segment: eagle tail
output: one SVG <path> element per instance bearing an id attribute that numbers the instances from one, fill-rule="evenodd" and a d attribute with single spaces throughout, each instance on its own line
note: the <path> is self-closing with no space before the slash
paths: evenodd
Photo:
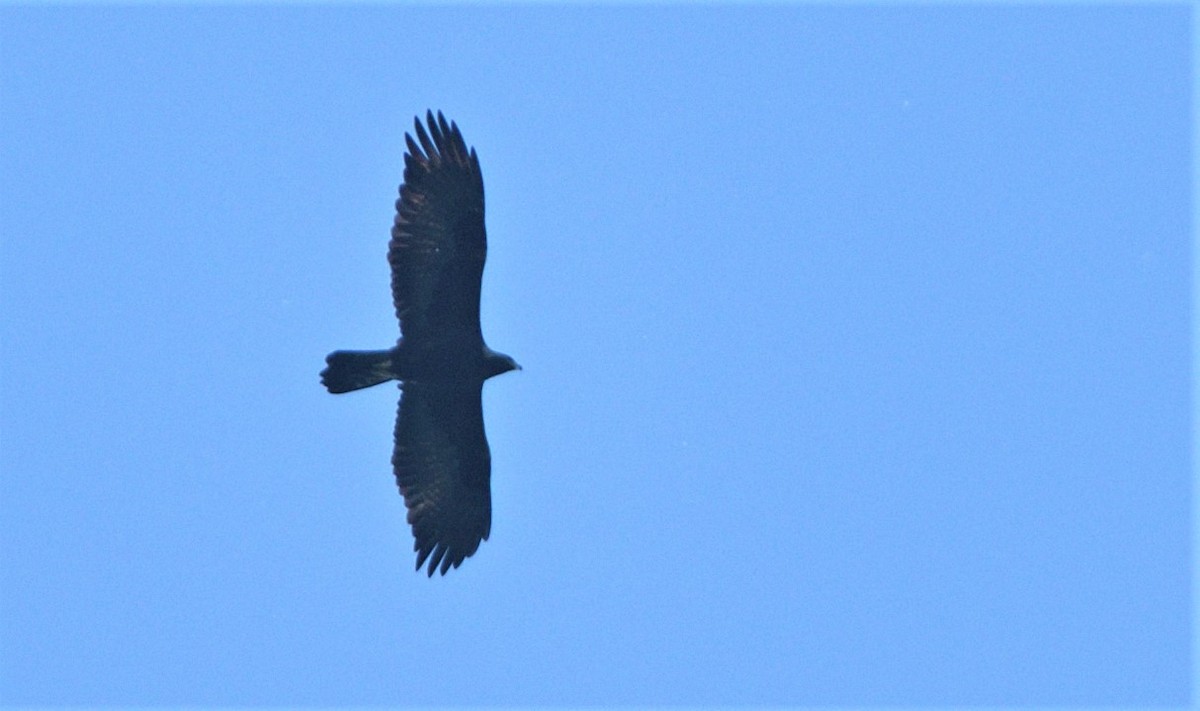
<path id="1" fill-rule="evenodd" d="M 327 366 L 320 374 L 322 383 L 330 393 L 343 393 L 372 386 L 394 378 L 392 367 L 393 352 L 388 350 L 382 351 L 336 351 L 328 355 L 326 359 Z"/>

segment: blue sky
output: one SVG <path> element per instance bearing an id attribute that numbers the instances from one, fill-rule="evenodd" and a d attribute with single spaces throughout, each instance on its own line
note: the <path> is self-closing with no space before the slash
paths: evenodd
<path id="1" fill-rule="evenodd" d="M 854 705 L 1183 705 L 1190 696 L 1189 7 L 1160 6 L 352 7 L 0 7 L 0 670 L 0 701 L 7 704 L 263 705 L 718 704 Z M 406 131 L 425 108 L 444 109 L 483 161 L 490 246 L 482 312 L 487 341 L 525 366 L 486 385 L 483 406 L 493 457 L 493 537 L 459 569 L 433 581 L 413 571 L 412 543 L 390 468 L 395 386 L 332 397 L 317 382 L 327 351 L 388 346 L 396 336 L 384 257 Z"/>

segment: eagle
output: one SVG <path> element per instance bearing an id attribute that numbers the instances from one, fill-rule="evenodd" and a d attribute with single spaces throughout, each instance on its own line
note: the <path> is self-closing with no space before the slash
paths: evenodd
<path id="1" fill-rule="evenodd" d="M 400 397 L 394 435 L 393 469 L 412 530 L 417 571 L 428 561 L 428 576 L 457 567 L 489 537 L 491 525 L 490 452 L 483 424 L 481 394 L 484 380 L 521 367 L 509 356 L 489 349 L 483 338 L 480 321 L 481 282 L 487 251 L 482 173 L 475 148 L 468 149 L 457 125 L 427 110 L 425 127 L 414 117 L 416 140 L 406 132 L 405 167 L 388 248 L 393 300 L 401 334 L 395 346 L 387 350 L 361 351 L 340 350 L 329 354 L 320 380 L 331 394 L 345 393 L 392 380 L 399 381 Z"/>

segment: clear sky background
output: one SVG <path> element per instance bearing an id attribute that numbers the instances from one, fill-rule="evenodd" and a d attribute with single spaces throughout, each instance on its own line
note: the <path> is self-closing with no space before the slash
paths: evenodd
<path id="1" fill-rule="evenodd" d="M 7 704 L 425 704 L 1173 705 L 1189 700 L 1189 595 L 1189 8 L 1180 6 L 840 7 L 15 7 L 0 8 L 0 508 L 0 701 Z M 331 397 L 316 378 L 329 350 L 388 347 L 397 336 L 384 253 L 402 169 L 403 133 L 429 107 L 456 121 L 483 161 L 490 246 L 482 306 L 486 339 L 525 366 L 486 385 L 483 406 L 494 459 L 492 539 L 445 579 L 414 573 L 411 536 L 390 468 L 395 385 Z"/>

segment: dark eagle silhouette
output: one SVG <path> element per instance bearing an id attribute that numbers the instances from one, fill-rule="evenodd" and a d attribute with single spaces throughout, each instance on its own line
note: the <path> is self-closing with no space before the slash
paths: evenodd
<path id="1" fill-rule="evenodd" d="M 484 193 L 479 161 L 473 148 L 468 151 L 457 125 L 429 111 L 426 117 L 428 130 L 415 118 L 416 141 L 406 133 L 405 169 L 388 250 L 393 298 L 402 336 L 393 349 L 376 351 L 335 351 L 326 357 L 327 368 L 320 375 L 330 393 L 344 393 L 392 380 L 400 381 L 401 396 L 396 424 L 392 464 L 415 540 L 417 570 L 428 560 L 428 575 L 458 567 L 489 536 L 491 524 L 490 455 L 482 418 L 481 391 L 484 380 L 520 367 L 509 356 L 490 350 L 483 339 L 480 322 L 480 289 L 487 248 L 484 221 Z"/>

